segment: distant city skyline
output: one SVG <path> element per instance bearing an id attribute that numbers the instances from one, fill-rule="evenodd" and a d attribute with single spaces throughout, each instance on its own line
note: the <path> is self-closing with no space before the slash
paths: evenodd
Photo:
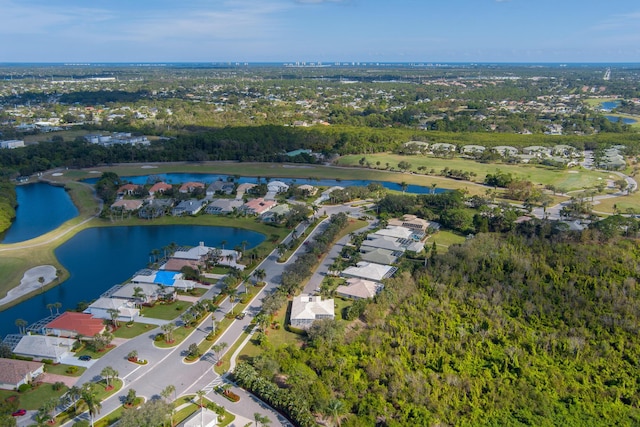
<path id="1" fill-rule="evenodd" d="M 640 2 L 621 0 L 611 3 L 598 0 L 443 0 L 438 2 L 419 0 L 189 0 L 178 2 L 171 0 L 120 0 L 85 2 L 78 0 L 0 0 L 1 36 L 0 62 L 375 62 L 470 62 L 631 63 L 640 62 Z"/>

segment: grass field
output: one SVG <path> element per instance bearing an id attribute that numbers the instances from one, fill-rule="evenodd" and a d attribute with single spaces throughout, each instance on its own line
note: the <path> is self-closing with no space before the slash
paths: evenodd
<path id="1" fill-rule="evenodd" d="M 152 307 L 143 307 L 142 313 L 144 317 L 166 320 L 172 320 L 176 318 L 186 311 L 192 304 L 188 302 L 180 301 L 176 301 L 168 304 L 157 304 Z"/>
<path id="2" fill-rule="evenodd" d="M 425 243 L 425 248 L 430 248 L 434 241 L 439 252 L 445 252 L 448 247 L 454 244 L 458 244 L 463 243 L 466 239 L 465 237 L 450 231 L 440 231 L 435 234 L 429 236 Z"/>
<path id="3" fill-rule="evenodd" d="M 476 173 L 476 183 L 482 183 L 487 174 L 494 173 L 498 170 L 507 173 L 511 173 L 515 178 L 527 180 L 537 184 L 554 186 L 568 191 L 595 187 L 600 180 L 608 177 L 608 173 L 586 170 L 579 168 L 565 169 L 561 170 L 539 165 L 482 163 L 469 159 L 458 158 L 446 159 L 420 155 L 412 156 L 403 156 L 390 153 L 380 153 L 365 156 L 368 162 L 374 164 L 380 160 L 380 168 L 384 168 L 387 162 L 392 167 L 397 167 L 399 162 L 404 161 L 411 163 L 411 172 L 418 173 L 418 167 L 424 166 L 428 172 L 433 168 L 438 175 L 445 167 Z M 449 184 L 452 180 L 445 180 L 446 184 L 441 181 L 435 181 L 438 177 L 426 175 L 418 175 L 422 185 L 429 185 L 434 182 L 441 188 L 452 188 Z M 363 156 L 359 155 L 343 156 L 339 160 L 339 165 L 350 166 L 357 166 Z M 416 177 L 415 173 L 398 174 L 406 177 L 405 182 L 412 184 L 408 177 Z M 460 185 L 473 186 L 473 183 L 462 181 L 452 181 Z"/>
<path id="4" fill-rule="evenodd" d="M 74 374 L 67 373 L 67 369 L 73 365 L 59 364 L 45 364 L 45 372 L 59 375 L 63 375 L 73 377 L 78 377 L 82 375 L 86 369 L 85 367 L 80 367 L 76 366 L 77 370 Z"/>

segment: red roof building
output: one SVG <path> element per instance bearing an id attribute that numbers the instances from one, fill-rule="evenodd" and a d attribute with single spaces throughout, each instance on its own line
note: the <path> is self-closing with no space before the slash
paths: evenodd
<path id="1" fill-rule="evenodd" d="M 168 190 L 172 188 L 173 187 L 169 184 L 163 182 L 159 182 L 155 184 L 149 189 L 149 195 L 153 195 L 158 192 L 163 193 Z"/>
<path id="2" fill-rule="evenodd" d="M 128 195 L 132 195 L 137 191 L 140 186 L 138 185 L 129 183 L 122 186 L 118 189 L 117 193 L 119 194 Z"/>
<path id="3" fill-rule="evenodd" d="M 58 336 L 73 337 L 80 335 L 87 337 L 91 337 L 104 331 L 105 327 L 102 319 L 96 318 L 89 314 L 74 312 L 66 312 L 44 326 L 46 333 Z"/>
<path id="4" fill-rule="evenodd" d="M 187 182 L 183 184 L 182 185 L 179 190 L 180 193 L 189 193 L 193 192 L 196 188 L 200 188 L 204 189 L 205 187 L 206 186 L 202 183 L 198 182 Z"/>

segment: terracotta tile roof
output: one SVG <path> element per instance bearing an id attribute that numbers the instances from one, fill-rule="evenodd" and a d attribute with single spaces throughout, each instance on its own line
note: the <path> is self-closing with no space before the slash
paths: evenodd
<path id="1" fill-rule="evenodd" d="M 66 331 L 71 331 L 84 336 L 91 337 L 97 333 L 101 333 L 105 327 L 102 319 L 94 318 L 91 314 L 72 312 L 66 312 L 46 325 L 45 328 L 50 329 L 56 329 Z"/>

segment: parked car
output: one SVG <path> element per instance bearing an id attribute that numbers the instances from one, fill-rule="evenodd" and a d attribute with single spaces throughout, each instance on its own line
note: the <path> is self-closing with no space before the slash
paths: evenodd
<path id="1" fill-rule="evenodd" d="M 12 413 L 12 416 L 16 417 L 20 416 L 24 416 L 26 414 L 26 410 L 24 409 L 20 409 Z"/>
<path id="2" fill-rule="evenodd" d="M 244 319 L 244 318 L 246 315 L 246 313 L 242 312 L 236 315 L 236 319 L 240 320 Z"/>
<path id="3" fill-rule="evenodd" d="M 93 358 L 91 356 L 87 355 L 83 355 L 79 357 L 79 360 L 84 361 L 89 361 Z"/>

